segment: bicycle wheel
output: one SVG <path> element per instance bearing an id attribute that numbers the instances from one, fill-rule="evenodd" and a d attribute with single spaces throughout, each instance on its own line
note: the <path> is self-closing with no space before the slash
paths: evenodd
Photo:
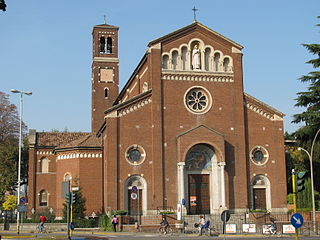
<path id="1" fill-rule="evenodd" d="M 159 235 L 160 234 L 164 234 L 165 232 L 163 227 L 160 227 L 158 230 Z"/>
<path id="2" fill-rule="evenodd" d="M 173 233 L 173 231 L 171 227 L 168 227 L 167 230 L 167 234 L 172 235 Z"/>
<path id="3" fill-rule="evenodd" d="M 211 236 L 219 236 L 219 233 L 216 229 L 212 228 L 211 230 L 210 228 L 210 232 Z"/>

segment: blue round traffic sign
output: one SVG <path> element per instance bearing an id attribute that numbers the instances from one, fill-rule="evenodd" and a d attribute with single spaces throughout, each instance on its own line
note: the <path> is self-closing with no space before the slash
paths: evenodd
<path id="1" fill-rule="evenodd" d="M 23 196 L 24 197 L 20 197 L 20 204 L 26 204 L 27 202 L 27 198 Z"/>
<path id="2" fill-rule="evenodd" d="M 182 205 L 185 205 L 186 203 L 185 199 L 182 199 Z"/>
<path id="3" fill-rule="evenodd" d="M 133 193 L 137 193 L 137 186 L 132 186 L 132 191 Z"/>
<path id="4" fill-rule="evenodd" d="M 291 223 L 295 228 L 299 228 L 303 225 L 304 221 L 304 220 L 301 214 L 297 213 L 294 213 L 291 217 Z"/>

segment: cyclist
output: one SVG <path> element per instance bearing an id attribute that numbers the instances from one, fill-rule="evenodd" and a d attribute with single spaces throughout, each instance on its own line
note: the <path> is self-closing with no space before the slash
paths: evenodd
<path id="1" fill-rule="evenodd" d="M 199 235 L 200 237 L 202 234 L 202 233 L 204 226 L 206 223 L 205 218 L 204 220 L 204 216 L 201 215 L 198 223 Z"/>
<path id="2" fill-rule="evenodd" d="M 39 227 L 39 232 L 42 232 L 44 228 L 44 225 L 46 221 L 46 217 L 42 215 L 41 215 L 39 219 L 40 220 Z"/>
<path id="3" fill-rule="evenodd" d="M 162 220 L 160 223 L 160 229 L 164 231 L 164 234 L 167 234 L 167 229 L 169 225 L 168 220 L 167 222 L 165 215 L 164 217 L 163 215 Z"/>

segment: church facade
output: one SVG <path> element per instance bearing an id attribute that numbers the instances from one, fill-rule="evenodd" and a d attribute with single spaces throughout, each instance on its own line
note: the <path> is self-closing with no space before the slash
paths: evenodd
<path id="1" fill-rule="evenodd" d="M 150 42 L 146 53 L 119 94 L 118 28 L 107 24 L 97 25 L 93 29 L 92 100 L 92 133 L 67 133 L 75 139 L 69 142 L 62 133 L 60 142 L 49 143 L 37 141 L 46 134 L 34 132 L 30 150 L 29 181 L 29 203 L 34 210 L 41 208 L 41 193 L 46 193 L 47 207 L 53 208 L 59 215 L 62 209 L 61 184 L 66 178 L 72 179 L 72 184 L 80 186 L 87 201 L 87 214 L 115 210 L 127 210 L 130 215 L 155 215 L 159 209 L 175 209 L 178 203 L 185 203 L 186 214 L 215 214 L 226 208 L 236 212 L 243 212 L 249 209 L 264 209 L 275 212 L 283 212 L 287 210 L 286 201 L 286 183 L 283 130 L 283 120 L 284 114 L 244 92 L 243 85 L 242 58 L 242 46 L 196 21 L 189 25 Z M 47 173 L 40 172 L 42 161 L 46 152 L 50 153 Z M 48 139 L 51 133 L 46 133 Z"/>

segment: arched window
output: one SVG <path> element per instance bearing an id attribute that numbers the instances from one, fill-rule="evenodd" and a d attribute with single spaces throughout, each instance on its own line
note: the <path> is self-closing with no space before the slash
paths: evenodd
<path id="1" fill-rule="evenodd" d="M 168 69 L 169 60 L 169 56 L 168 55 L 164 55 L 162 59 L 162 68 L 164 69 Z"/>
<path id="2" fill-rule="evenodd" d="M 45 157 L 44 157 L 40 159 L 40 172 L 43 173 L 48 173 L 49 171 L 49 160 Z"/>
<path id="3" fill-rule="evenodd" d="M 70 181 L 72 178 L 71 174 L 69 173 L 65 173 L 64 177 L 64 181 Z"/>
<path id="4" fill-rule="evenodd" d="M 181 52 L 182 68 L 182 70 L 186 70 L 187 65 L 186 60 L 187 62 L 187 47 L 182 47 Z"/>
<path id="5" fill-rule="evenodd" d="M 224 72 L 228 72 L 229 68 L 230 61 L 229 58 L 225 58 L 223 62 L 223 68 Z"/>
<path id="6" fill-rule="evenodd" d="M 112 39 L 113 38 L 109 37 L 107 39 L 107 53 L 110 54 L 112 53 Z"/>
<path id="7" fill-rule="evenodd" d="M 220 55 L 219 53 L 215 53 L 214 56 L 214 71 L 219 71 L 219 67 Z"/>
<path id="8" fill-rule="evenodd" d="M 107 98 L 108 98 L 109 94 L 109 90 L 110 89 L 106 88 L 104 90 L 104 97 Z"/>
<path id="9" fill-rule="evenodd" d="M 100 53 L 105 53 L 105 38 L 104 37 L 100 37 L 100 48 L 99 46 L 100 50 Z"/>
<path id="10" fill-rule="evenodd" d="M 47 190 L 41 190 L 39 194 L 39 206 L 48 206 L 48 195 L 46 191 Z"/>
<path id="11" fill-rule="evenodd" d="M 173 51 L 172 54 L 172 69 L 175 70 L 178 68 L 178 52 L 177 51 Z"/>
<path id="12" fill-rule="evenodd" d="M 210 58 L 211 50 L 210 48 L 206 48 L 205 51 L 205 69 L 206 71 L 210 71 Z"/>

